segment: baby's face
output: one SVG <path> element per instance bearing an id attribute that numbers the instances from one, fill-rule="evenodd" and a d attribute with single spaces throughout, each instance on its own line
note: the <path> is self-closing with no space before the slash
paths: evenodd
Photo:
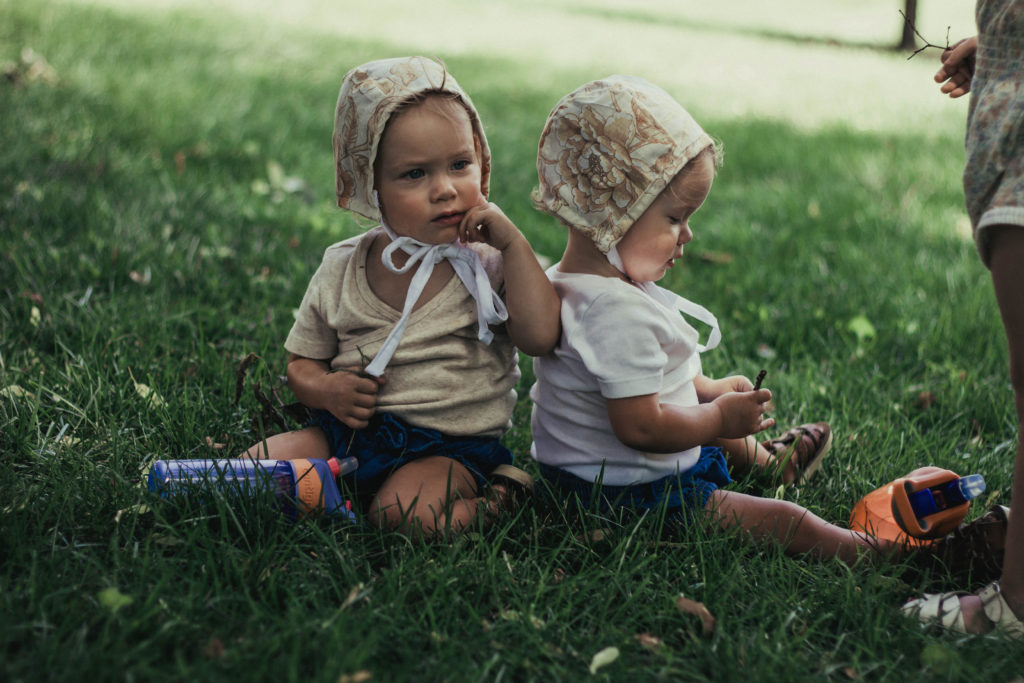
<path id="1" fill-rule="evenodd" d="M 465 109 L 457 102 L 440 98 L 432 98 L 397 113 L 389 123 L 379 146 L 375 175 L 381 210 L 388 225 L 399 235 L 408 236 L 428 244 L 440 244 L 455 241 L 457 230 L 467 210 L 486 201 L 481 192 L 480 148 Z"/>
<path id="2" fill-rule="evenodd" d="M 690 217 L 701 207 L 709 193 L 714 177 L 714 164 L 710 155 L 702 154 L 684 168 L 659 195 L 627 232 L 617 245 L 617 250 L 624 266 L 626 275 L 635 282 L 659 281 L 682 254 L 684 244 L 688 243 L 693 237 L 689 222 Z"/>

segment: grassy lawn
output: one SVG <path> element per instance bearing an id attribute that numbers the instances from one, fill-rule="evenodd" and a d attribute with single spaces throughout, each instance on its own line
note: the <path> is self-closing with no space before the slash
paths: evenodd
<path id="1" fill-rule="evenodd" d="M 900 32 L 897 0 L 746 3 L 437 0 L 433 2 L 0 0 L 0 390 L 0 678 L 7 680 L 720 680 L 1010 680 L 1024 673 L 1022 648 L 998 636 L 957 637 L 902 619 L 897 607 L 924 589 L 957 589 L 944 576 L 913 577 L 900 562 L 814 563 L 751 547 L 729 536 L 666 531 L 659 516 L 568 514 L 543 499 L 487 531 L 425 546 L 358 525 L 284 521 L 262 501 L 215 507 L 161 505 L 141 489 L 142 472 L 154 459 L 230 456 L 259 437 L 254 384 L 288 402 L 282 344 L 306 285 L 326 246 L 365 228 L 334 206 L 330 136 L 336 91 L 344 71 L 368 59 L 417 53 L 441 56 L 480 108 L 494 156 L 493 195 L 545 258 L 558 260 L 565 231 L 530 207 L 536 142 L 546 114 L 562 95 L 585 81 L 618 71 L 642 75 L 666 87 L 726 146 L 725 164 L 694 226 L 696 238 L 664 284 L 717 312 L 726 341 L 703 359 L 708 375 L 767 370 L 780 426 L 829 419 L 838 435 L 832 453 L 813 484 L 783 494 L 829 520 L 844 524 L 858 497 L 926 463 L 985 476 L 989 489 L 970 514 L 1008 501 L 1015 432 L 1004 340 L 989 281 L 970 240 L 960 185 L 965 102 L 944 100 L 933 81 L 937 51 L 913 57 L 887 50 Z M 926 0 L 918 27 L 931 43 L 959 39 L 973 30 L 970 2 Z M 529 405 L 522 399 L 507 443 L 529 470 Z M 704 603 L 717 620 L 712 631 L 676 605 L 680 595 Z M 236 403 L 236 367 L 249 352 L 259 356 Z M 619 657 L 594 669 L 594 655 L 615 647 Z M 532 379 L 524 360 L 523 398 Z"/>

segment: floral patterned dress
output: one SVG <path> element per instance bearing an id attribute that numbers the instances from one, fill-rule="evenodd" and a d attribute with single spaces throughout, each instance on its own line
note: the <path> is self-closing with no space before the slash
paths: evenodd
<path id="1" fill-rule="evenodd" d="M 997 225 L 1012 225 L 1024 227 L 1024 0 L 978 0 L 976 12 L 979 32 L 976 67 L 972 82 L 966 141 L 967 159 L 964 175 L 964 187 L 968 212 L 974 231 L 975 239 L 983 261 L 989 263 L 987 228 Z"/>

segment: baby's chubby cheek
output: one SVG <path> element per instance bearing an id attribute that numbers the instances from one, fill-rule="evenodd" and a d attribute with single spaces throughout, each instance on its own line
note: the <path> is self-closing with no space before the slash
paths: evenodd
<path id="1" fill-rule="evenodd" d="M 479 206 L 488 204 L 487 198 L 483 196 L 482 192 L 478 189 L 475 193 L 475 196 L 471 197 L 470 200 L 472 202 L 471 206 Z"/>

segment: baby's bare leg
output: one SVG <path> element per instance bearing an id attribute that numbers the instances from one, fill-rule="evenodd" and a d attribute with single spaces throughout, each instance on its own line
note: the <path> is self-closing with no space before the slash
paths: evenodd
<path id="1" fill-rule="evenodd" d="M 718 439 L 713 445 L 722 448 L 728 462 L 738 474 L 742 475 L 759 470 L 785 484 L 790 484 L 795 481 L 798 475 L 795 459 L 787 457 L 782 463 L 777 455 L 771 453 L 759 442 L 752 435 L 741 439 Z"/>
<path id="2" fill-rule="evenodd" d="M 775 457 L 771 454 L 752 436 L 738 439 L 717 439 L 712 445 L 721 448 L 729 464 L 737 471 L 741 473 L 746 473 L 754 469 L 769 469 L 775 461 Z"/>
<path id="3" fill-rule="evenodd" d="M 821 464 L 821 459 L 829 450 L 832 440 L 831 430 L 826 423 L 813 423 L 799 426 L 789 430 L 775 439 L 765 442 L 757 441 L 752 435 L 742 439 L 719 439 L 713 444 L 722 448 L 731 466 L 740 474 L 757 471 L 767 475 L 775 482 L 791 485 L 803 478 L 808 479 Z"/>
<path id="4" fill-rule="evenodd" d="M 463 465 L 452 459 L 440 456 L 417 459 L 401 467 L 384 482 L 371 504 L 371 511 L 376 510 L 376 514 L 371 514 L 369 518 L 380 526 L 409 532 L 418 530 L 429 536 L 448 531 L 458 532 L 470 525 L 481 512 L 493 512 L 494 503 L 479 495 L 475 479 Z"/>
<path id="5" fill-rule="evenodd" d="M 331 455 L 326 437 L 320 427 L 308 427 L 301 430 L 286 432 L 275 435 L 255 444 L 237 457 L 243 458 L 279 460 L 310 459 L 327 459 Z"/>
<path id="6" fill-rule="evenodd" d="M 830 524 L 802 507 L 788 501 L 755 497 L 740 493 L 717 490 L 709 497 L 704 510 L 721 529 L 741 529 L 752 537 L 756 543 L 779 543 L 789 555 L 809 554 L 816 558 L 837 558 L 848 564 L 853 564 L 863 552 L 882 552 L 894 550 L 891 544 L 857 532 Z"/>

